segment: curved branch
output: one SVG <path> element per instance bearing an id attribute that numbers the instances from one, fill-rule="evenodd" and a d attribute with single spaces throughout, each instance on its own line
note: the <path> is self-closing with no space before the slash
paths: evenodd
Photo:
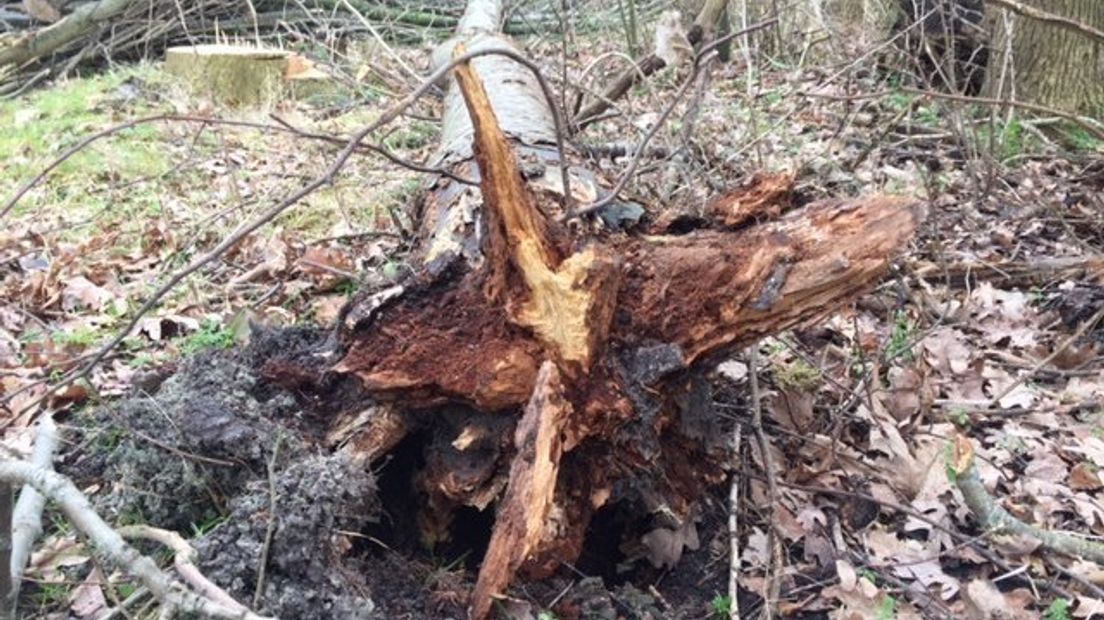
<path id="1" fill-rule="evenodd" d="M 988 4 L 1003 8 L 1017 14 L 1086 36 L 1094 40 L 1099 44 L 1104 44 L 1104 32 L 1087 24 L 1053 13 L 1046 11 L 1011 0 L 983 0 Z"/>

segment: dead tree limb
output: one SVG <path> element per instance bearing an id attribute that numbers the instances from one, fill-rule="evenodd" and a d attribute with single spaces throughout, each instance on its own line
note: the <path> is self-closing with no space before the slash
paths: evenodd
<path id="1" fill-rule="evenodd" d="M 634 85 L 665 68 L 667 64 L 660 56 L 653 52 L 637 60 L 633 66 L 626 69 L 616 77 L 600 96 L 581 108 L 575 115 L 577 128 L 581 129 L 594 122 L 618 100 L 626 94 Z M 687 40 L 696 48 L 711 42 L 709 37 L 715 28 L 715 23 L 722 15 L 725 3 L 712 0 L 706 2 L 687 35 Z M 778 22 L 776 17 L 761 21 L 737 32 L 731 33 L 714 42 L 720 44 L 771 26 Z"/>
<path id="2" fill-rule="evenodd" d="M 0 68 L 9 67 L 16 67 L 47 55 L 77 40 L 94 29 L 121 14 L 132 4 L 135 0 L 99 0 L 81 5 L 69 15 L 45 28 L 0 39 Z"/>
<path id="3" fill-rule="evenodd" d="M 962 494 L 967 506 L 985 530 L 996 532 L 1007 532 L 1039 541 L 1045 548 L 1069 556 L 1104 564 L 1104 545 L 1098 541 L 1066 532 L 1053 531 L 1030 525 L 1013 516 L 986 490 L 977 470 L 973 446 L 969 439 L 959 435 L 955 438 L 955 460 L 952 465 L 955 482 Z"/>

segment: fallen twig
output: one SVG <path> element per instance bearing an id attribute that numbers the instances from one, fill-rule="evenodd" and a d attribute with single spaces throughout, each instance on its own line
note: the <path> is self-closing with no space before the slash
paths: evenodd
<path id="1" fill-rule="evenodd" d="M 926 261 L 910 263 L 909 268 L 914 276 L 941 280 L 949 286 L 970 286 L 973 280 L 984 279 L 1006 286 L 1027 286 L 1044 284 L 1055 280 L 1104 277 L 1104 259 L 1092 256 L 1086 257 L 1070 257 L 1044 258 L 1037 260 L 990 262 L 971 260 L 939 264 Z"/>
<path id="2" fill-rule="evenodd" d="M 11 484 L 0 483 L 0 619 L 7 620 L 14 617 L 16 597 L 14 593 L 14 585 L 11 572 L 12 531 L 11 525 L 12 519 L 13 488 Z"/>
<path id="3" fill-rule="evenodd" d="M 730 545 L 730 556 L 728 585 L 729 607 L 729 620 L 739 620 L 740 615 L 738 600 L 739 572 L 741 561 L 739 538 L 739 486 L 740 476 L 738 467 L 742 435 L 742 426 L 737 422 L 733 435 L 733 462 L 737 466 L 733 468 L 729 494 L 729 504 L 728 525 Z"/>
<path id="4" fill-rule="evenodd" d="M 25 485 L 21 491 L 12 516 L 12 549 L 10 561 L 10 569 L 13 602 L 18 596 L 23 574 L 27 565 L 35 541 L 42 532 L 41 517 L 45 504 L 46 498 L 30 485 Z M 51 413 L 45 411 L 40 418 L 30 462 L 33 466 L 44 469 L 52 469 L 53 458 L 59 442 L 58 432 Z"/>
<path id="5" fill-rule="evenodd" d="M 267 467 L 269 494 L 269 513 L 265 536 L 257 568 L 257 576 L 253 600 L 253 607 L 259 608 L 263 595 L 265 583 L 267 565 L 273 537 L 278 523 L 277 514 L 277 504 L 278 496 L 275 467 L 279 452 L 282 436 L 277 434 L 272 454 Z"/>
<path id="6" fill-rule="evenodd" d="M 184 581 L 202 595 L 228 608 L 244 614 L 250 613 L 248 608 L 234 600 L 228 593 L 201 573 L 194 563 L 196 551 L 182 536 L 175 532 L 145 525 L 133 525 L 119 528 L 118 533 L 125 538 L 137 538 L 158 542 L 174 551 L 174 566 L 177 572 Z"/>
<path id="7" fill-rule="evenodd" d="M 1012 107 L 1050 116 L 1060 117 L 1077 125 L 1099 139 L 1104 140 L 1104 131 L 1099 122 L 1093 119 L 1062 110 L 1042 105 L 1010 99 L 1003 99 L 964 95 L 903 86 L 895 89 L 868 93 L 841 95 L 801 91 L 797 94 L 807 97 L 843 101 L 857 101 L 882 98 L 899 93 L 911 94 L 916 96 L 955 101 L 962 103 Z"/>
<path id="8" fill-rule="evenodd" d="M 749 349 L 749 381 L 751 396 L 752 423 L 754 428 L 768 489 L 769 522 L 774 524 L 774 508 L 779 500 L 777 479 L 771 449 L 771 445 L 762 424 L 762 405 L 758 379 L 758 342 Z M 764 583 L 764 606 L 767 611 L 767 617 L 775 617 L 779 590 L 779 572 L 782 568 L 781 543 L 773 526 L 769 532 L 771 552 L 770 565 L 767 571 L 767 578 Z"/>
<path id="9" fill-rule="evenodd" d="M 1046 548 L 1059 553 L 1104 564 L 1104 544 L 1066 532 L 1053 531 L 1030 525 L 1014 517 L 1003 508 L 985 488 L 977 471 L 973 445 L 965 436 L 957 435 L 955 441 L 955 456 L 953 465 L 954 481 L 960 490 L 967 506 L 977 519 L 982 527 L 988 530 L 1003 531 L 1037 540 Z"/>

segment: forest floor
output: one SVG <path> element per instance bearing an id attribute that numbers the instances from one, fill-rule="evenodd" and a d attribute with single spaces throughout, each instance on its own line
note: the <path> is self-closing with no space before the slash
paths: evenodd
<path id="1" fill-rule="evenodd" d="M 741 62 L 722 66 L 658 135 L 656 145 L 693 156 L 648 162 L 631 190 L 657 221 L 694 220 L 712 197 L 761 170 L 794 174 L 797 206 L 821 197 L 884 193 L 913 195 L 931 205 L 922 233 L 877 289 L 825 322 L 763 340 L 756 369 L 742 355 L 717 367 L 713 409 L 727 437 L 740 428 L 744 448 L 737 463 L 740 611 L 748 618 L 762 610 L 766 591 L 781 615 L 803 618 L 1081 618 L 1104 614 L 1104 566 L 1053 554 L 1033 540 L 993 535 L 980 529 L 947 473 L 948 446 L 958 433 L 972 438 L 985 484 L 1011 513 L 1038 527 L 1104 535 L 1104 356 L 1104 144 L 1051 118 L 1035 122 L 895 91 L 896 77 L 875 72 L 845 81 L 829 69 L 776 65 L 748 84 Z M 401 277 L 410 217 L 402 210 L 423 184 L 421 175 L 377 158 L 356 156 L 338 178 L 176 289 L 96 370 L 91 380 L 50 396 L 67 442 L 57 468 L 80 483 L 109 522 L 172 528 L 194 539 L 205 572 L 242 601 L 253 602 L 258 556 L 271 560 L 261 610 L 287 618 L 461 618 L 490 524 L 489 512 L 459 515 L 453 541 L 430 550 L 419 542 L 415 499 L 402 484 L 419 465 L 414 444 L 366 474 L 333 452 L 324 422 L 341 403 L 370 401 L 344 382 L 329 394 L 279 389 L 259 378 L 265 360 L 313 351 L 351 294 Z M 63 164 L 22 199 L 0 228 L 0 395 L 8 412 L 3 443 L 21 453 L 32 443 L 35 402 L 49 381 L 80 364 L 120 329 L 160 282 L 245 222 L 322 172 L 339 147 L 280 131 L 181 121 L 143 124 L 95 143 Z M 696 526 L 679 532 L 649 530 L 647 515 L 599 513 L 581 561 L 549 581 L 517 585 L 502 618 L 706 618 L 727 616 L 729 487 L 705 497 Z M 345 135 L 373 119 L 384 99 L 405 93 L 392 70 L 365 69 L 370 97 L 287 103 L 268 111 L 220 111 L 180 90 L 154 65 L 135 65 L 50 86 L 0 104 L 1 195 L 6 197 L 82 138 L 121 122 L 160 113 L 228 116 L 278 127 L 270 113 L 301 129 Z M 152 613 L 140 588 L 102 564 L 52 511 L 52 526 L 33 561 L 21 605 L 27 617 L 99 618 L 120 607 L 139 618 Z M 633 92 L 619 117 L 587 129 L 586 144 L 636 140 L 674 94 L 680 77 L 669 70 Z M 436 145 L 438 104 L 431 99 L 393 125 L 382 142 L 407 159 L 424 160 Z M 764 443 L 750 424 L 750 374 L 762 384 Z M 574 74 L 607 49 L 585 41 L 571 63 Z M 558 42 L 534 41 L 534 50 L 557 76 Z M 280 526 L 266 543 L 269 503 L 275 495 Z M 425 67 L 423 50 L 398 50 L 411 66 Z M 600 88 L 605 67 L 577 79 Z M 889 95 L 858 101 L 850 95 L 888 90 Z M 601 161 L 612 177 L 625 161 Z"/>

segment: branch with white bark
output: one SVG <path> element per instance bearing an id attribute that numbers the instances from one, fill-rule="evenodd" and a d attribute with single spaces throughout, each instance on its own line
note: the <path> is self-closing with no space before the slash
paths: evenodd
<path id="1" fill-rule="evenodd" d="M 41 535 L 41 516 L 47 499 L 31 485 L 24 485 L 12 514 L 11 525 L 11 552 L 10 559 L 11 597 L 13 606 L 18 597 L 24 571 L 30 557 L 35 540 Z M 51 414 L 45 412 L 40 419 L 30 462 L 33 466 L 46 470 L 51 470 L 53 457 L 58 445 L 58 432 Z"/>

